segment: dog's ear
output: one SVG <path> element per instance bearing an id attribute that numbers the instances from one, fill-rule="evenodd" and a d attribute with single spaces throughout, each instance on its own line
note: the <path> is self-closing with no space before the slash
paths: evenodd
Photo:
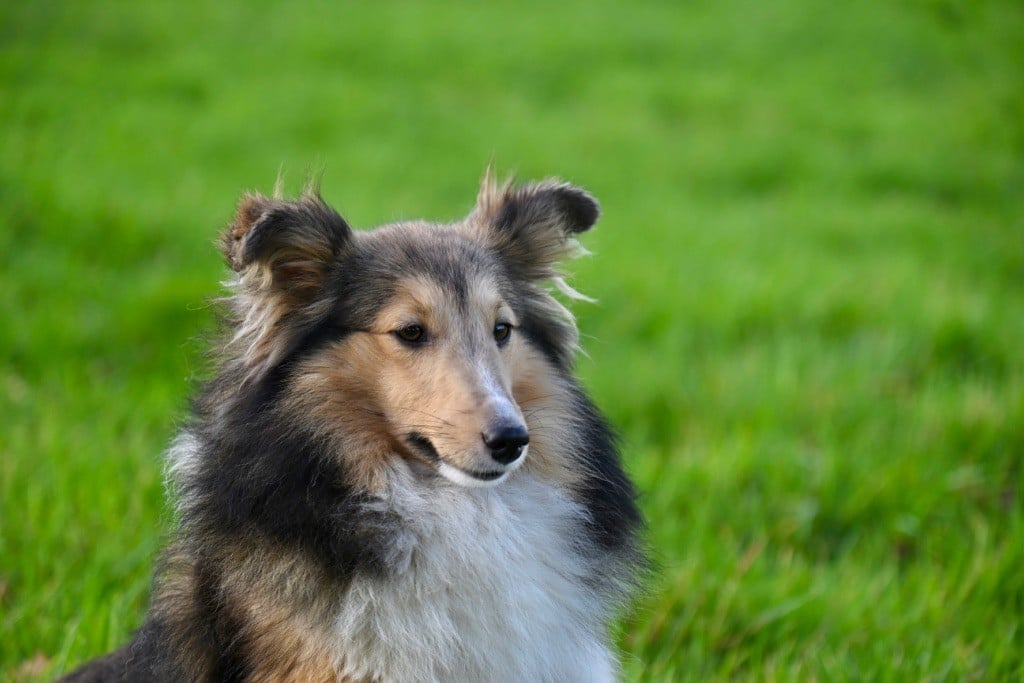
<path id="1" fill-rule="evenodd" d="M 597 202 L 588 192 L 572 185 L 553 180 L 547 180 L 518 187 L 508 183 L 498 187 L 488 170 L 483 180 L 475 208 L 468 221 L 481 231 L 490 245 L 499 251 L 520 277 L 530 280 L 546 280 L 557 276 L 557 264 L 566 257 L 572 255 L 576 247 L 574 236 L 590 229 L 598 219 L 601 211 Z"/>
<path id="2" fill-rule="evenodd" d="M 551 283 L 568 298 L 587 299 L 567 284 L 559 267 L 561 262 L 583 251 L 574 239 L 576 235 L 590 229 L 598 219 L 600 211 L 597 201 L 583 189 L 554 180 L 548 180 L 516 187 L 509 182 L 499 186 L 494 182 L 489 169 L 484 177 L 475 208 L 465 223 L 471 233 L 497 252 L 513 278 L 527 285 L 520 293 L 530 301 L 525 309 L 530 311 L 529 320 L 521 320 L 544 349 L 563 366 L 570 367 L 578 341 L 578 334 L 572 313 L 548 292 L 545 283 Z"/>
<path id="3" fill-rule="evenodd" d="M 252 269 L 259 272 L 262 286 L 273 287 L 291 296 L 300 297 L 322 286 L 325 274 L 351 240 L 352 232 L 346 221 L 324 202 L 318 193 L 307 193 L 295 201 L 272 199 L 259 194 L 248 194 L 240 201 L 234 220 L 223 236 L 221 247 L 228 264 L 242 276 Z"/>
<path id="4" fill-rule="evenodd" d="M 248 193 L 240 202 L 234 219 L 222 237 L 221 249 L 229 265 L 237 274 L 235 290 L 229 300 L 234 313 L 236 329 L 233 340 L 242 348 L 241 361 L 255 371 L 280 359 L 303 333 L 329 313 L 330 299 L 325 290 L 331 273 L 336 271 L 352 240 L 352 230 L 343 218 L 324 202 L 317 192 L 307 192 L 294 202 Z"/>

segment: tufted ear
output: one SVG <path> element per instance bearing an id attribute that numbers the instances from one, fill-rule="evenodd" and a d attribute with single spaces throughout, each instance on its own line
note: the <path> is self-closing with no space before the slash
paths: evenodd
<path id="1" fill-rule="evenodd" d="M 557 276 L 556 266 L 560 261 L 573 254 L 576 246 L 574 236 L 592 228 L 600 214 L 599 204 L 589 193 L 575 186 L 554 180 L 548 180 L 517 187 L 508 182 L 500 187 L 493 181 L 489 169 L 483 180 L 475 208 L 469 220 L 491 245 L 499 251 L 520 277 L 530 280 L 550 279 Z"/>
<path id="2" fill-rule="evenodd" d="M 348 244 L 352 234 L 349 225 L 316 193 L 307 193 L 295 201 L 272 199 L 259 194 L 247 194 L 240 202 L 234 219 L 222 239 L 222 250 L 231 268 L 241 274 L 251 269 L 259 270 L 263 284 L 296 295 L 321 286 L 328 267 Z"/>
<path id="3" fill-rule="evenodd" d="M 229 265 L 237 274 L 234 293 L 230 300 L 236 324 L 234 340 L 241 348 L 240 360 L 253 371 L 268 366 L 285 355 L 302 333 L 317 323 L 329 311 L 329 299 L 325 294 L 325 285 L 353 240 L 351 228 L 316 192 L 307 192 L 296 200 L 290 201 L 249 193 L 240 201 L 235 218 L 222 237 L 221 249 Z"/>

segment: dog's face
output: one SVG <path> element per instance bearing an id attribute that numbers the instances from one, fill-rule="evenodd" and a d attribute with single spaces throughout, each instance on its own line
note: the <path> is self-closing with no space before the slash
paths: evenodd
<path id="1" fill-rule="evenodd" d="M 518 319 L 513 310 L 509 288 L 500 287 L 496 269 L 452 261 L 448 273 L 410 275 L 399 279 L 391 296 L 376 315 L 368 332 L 381 363 L 376 378 L 376 396 L 394 435 L 404 439 L 418 457 L 424 457 L 450 480 L 469 485 L 497 483 L 523 462 L 529 438 L 526 422 L 512 392 L 516 369 L 524 364 L 521 335 L 516 334 Z"/>
<path id="2" fill-rule="evenodd" d="M 347 465 L 360 471 L 367 486 L 374 486 L 374 470 L 383 459 L 399 455 L 420 470 L 436 472 L 463 486 L 486 486 L 500 483 L 527 460 L 531 435 L 531 402 L 544 399 L 537 378 L 570 364 L 577 334 L 571 318 L 542 285 L 560 281 L 556 265 L 573 250 L 572 235 L 590 228 L 599 212 L 593 198 L 574 187 L 548 182 L 517 189 L 495 187 L 486 179 L 475 210 L 466 220 L 448 225 L 403 223 L 357 234 L 315 195 L 290 203 L 258 196 L 245 198 L 224 241 L 225 255 L 239 275 L 235 297 L 237 362 L 251 384 L 276 372 L 286 378 L 286 391 L 278 406 L 313 431 L 335 440 L 342 451 L 361 454 Z"/>

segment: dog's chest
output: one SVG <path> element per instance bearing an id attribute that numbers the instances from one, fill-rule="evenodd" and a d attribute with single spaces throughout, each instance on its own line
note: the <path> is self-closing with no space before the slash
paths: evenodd
<path id="1" fill-rule="evenodd" d="M 335 619 L 340 670 L 351 677 L 391 681 L 575 681 L 599 681 L 612 679 L 612 659 L 603 643 L 608 608 L 592 586 L 593 562 L 581 553 L 583 510 L 558 491 L 523 474 L 494 489 L 473 489 L 424 483 L 398 474 L 391 497 L 380 502 L 397 519 L 388 550 L 391 576 L 381 579 L 358 578 L 351 583 Z"/>

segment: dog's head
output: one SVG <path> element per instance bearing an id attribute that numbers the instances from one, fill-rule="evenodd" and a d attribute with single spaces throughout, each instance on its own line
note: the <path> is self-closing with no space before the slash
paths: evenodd
<path id="1" fill-rule="evenodd" d="M 574 186 L 548 181 L 519 187 L 497 186 L 487 177 L 473 211 L 465 220 L 451 224 L 397 223 L 369 232 L 356 232 L 315 193 L 291 202 L 252 194 L 244 198 L 223 241 L 223 252 L 235 272 L 233 362 L 246 387 L 272 378 L 285 386 L 275 407 L 314 432 L 339 444 L 350 466 L 361 472 L 368 486 L 373 486 L 375 463 L 398 454 L 423 470 L 432 470 L 461 485 L 484 486 L 499 483 L 526 460 L 533 429 L 540 421 L 533 410 L 546 399 L 545 383 L 570 367 L 578 335 L 571 316 L 546 289 L 552 283 L 572 293 L 560 276 L 558 264 L 575 250 L 574 235 L 591 228 L 600 213 L 594 198 Z"/>

